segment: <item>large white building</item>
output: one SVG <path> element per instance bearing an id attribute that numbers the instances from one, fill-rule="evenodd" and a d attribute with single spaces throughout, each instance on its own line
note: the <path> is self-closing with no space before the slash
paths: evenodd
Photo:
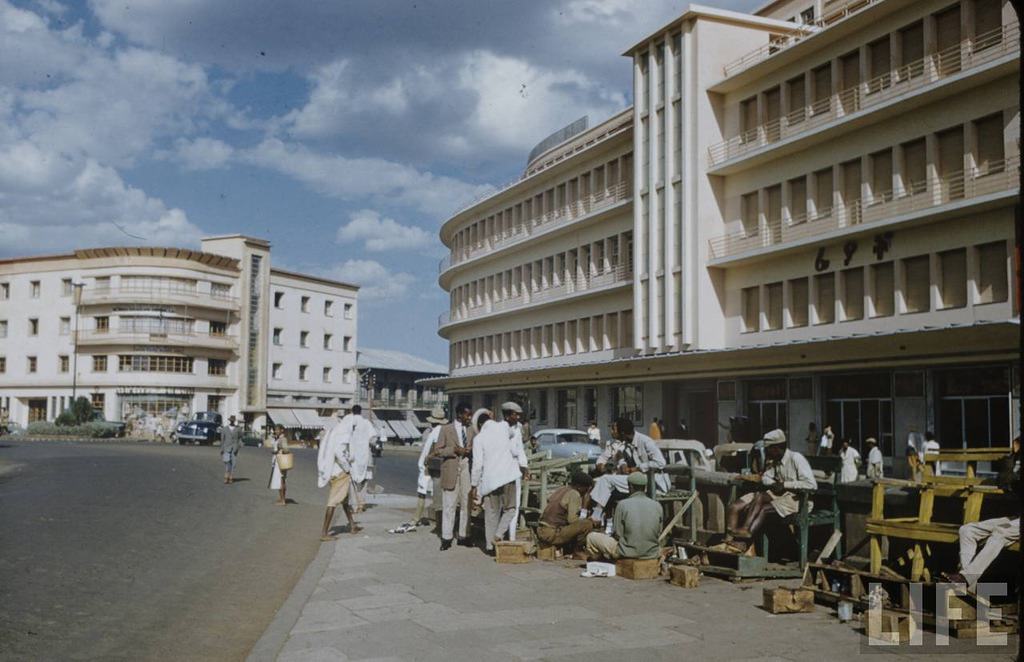
<path id="1" fill-rule="evenodd" d="M 1020 430 L 1018 355 L 1019 295 L 1013 275 L 1014 206 L 1019 201 L 1020 127 L 1018 88 L 1020 45 L 1017 16 L 1008 0 L 776 0 L 752 15 L 691 5 L 681 16 L 626 50 L 634 69 L 634 107 L 594 128 L 574 133 L 530 160 L 521 180 L 447 219 L 440 234 L 452 254 L 442 262 L 439 282 L 452 298 L 439 332 L 451 342 L 449 395 L 483 404 L 514 398 L 529 403 L 534 425 L 580 426 L 625 415 L 644 425 L 660 416 L 675 437 L 684 418 L 691 436 L 712 444 L 724 438 L 730 416 L 748 416 L 756 433 L 782 426 L 801 449 L 810 423 L 831 424 L 837 436 L 877 437 L 889 464 L 902 456 L 909 433 L 934 429 L 944 447 L 1004 445 Z"/>
<path id="2" fill-rule="evenodd" d="M 357 286 L 272 268 L 269 242 L 239 235 L 204 238 L 200 250 L 143 247 L 84 249 L 69 253 L 0 260 L 0 407 L 8 410 L 11 420 L 23 426 L 34 420 L 54 420 L 75 395 L 89 397 L 108 420 L 126 420 L 156 433 L 176 418 L 202 410 L 241 414 L 259 429 L 270 418 L 293 427 L 314 427 L 320 423 L 318 416 L 351 403 L 356 391 L 355 363 Z"/>

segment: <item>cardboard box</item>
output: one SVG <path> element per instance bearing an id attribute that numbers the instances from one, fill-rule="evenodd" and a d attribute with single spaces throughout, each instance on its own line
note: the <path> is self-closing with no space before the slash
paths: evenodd
<path id="1" fill-rule="evenodd" d="M 658 557 L 653 559 L 621 559 L 616 562 L 616 574 L 624 578 L 640 580 L 641 579 L 652 579 L 659 576 L 661 560 Z"/>
<path id="2" fill-rule="evenodd" d="M 813 590 L 801 588 L 794 589 L 778 587 L 780 588 L 764 588 L 763 593 L 763 608 L 773 614 L 790 613 L 806 613 L 813 612 L 815 607 L 814 600 L 814 594 Z"/>
<path id="3" fill-rule="evenodd" d="M 669 568 L 670 582 L 675 585 L 685 588 L 695 588 L 699 586 L 700 571 L 697 567 L 686 565 L 676 565 Z"/>
<path id="4" fill-rule="evenodd" d="M 495 556 L 497 563 L 510 563 L 514 564 L 527 563 L 531 560 L 528 554 L 528 548 L 532 543 L 521 541 L 509 542 L 509 540 L 495 543 L 496 556 Z"/>

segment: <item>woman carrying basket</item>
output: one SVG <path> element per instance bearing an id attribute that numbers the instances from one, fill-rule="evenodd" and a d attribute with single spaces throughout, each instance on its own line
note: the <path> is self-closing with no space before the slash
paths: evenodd
<path id="1" fill-rule="evenodd" d="M 287 438 L 283 426 L 279 425 L 275 429 L 275 434 L 272 440 L 273 457 L 272 462 L 272 469 L 268 487 L 272 489 L 278 489 L 279 497 L 275 505 L 287 506 L 286 493 L 286 477 L 293 464 L 293 458 L 290 452 Z"/>

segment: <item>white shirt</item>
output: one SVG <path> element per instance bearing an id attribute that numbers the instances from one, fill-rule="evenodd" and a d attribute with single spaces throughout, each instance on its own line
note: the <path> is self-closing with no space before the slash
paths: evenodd
<path id="1" fill-rule="evenodd" d="M 834 433 L 830 432 L 826 432 L 821 436 L 820 443 L 820 447 L 826 449 L 830 449 L 832 446 L 832 441 L 834 437 Z"/>
<path id="2" fill-rule="evenodd" d="M 589 439 L 595 443 L 600 444 L 601 439 L 601 435 L 600 430 L 597 426 L 591 426 L 587 432 Z"/>
<path id="3" fill-rule="evenodd" d="M 526 467 L 526 459 L 522 449 L 521 438 L 518 447 L 509 433 L 509 426 L 503 422 L 487 421 L 474 438 L 472 453 L 472 464 L 471 485 L 477 489 L 479 495 L 484 496 L 505 485 L 514 481 L 521 476 L 521 467 Z"/>
<path id="4" fill-rule="evenodd" d="M 343 440 L 344 435 L 340 424 L 335 424 L 325 435 L 319 446 L 317 465 L 318 469 L 318 487 L 325 487 L 331 479 L 343 473 L 347 473 L 351 469 L 347 452 L 347 444 Z"/>
<path id="5" fill-rule="evenodd" d="M 842 461 L 842 466 L 840 474 L 840 482 L 846 483 L 856 481 L 858 473 L 857 466 L 861 461 L 861 457 L 858 451 L 852 446 L 840 451 L 839 455 Z"/>
<path id="6" fill-rule="evenodd" d="M 370 446 L 372 442 L 378 435 L 377 431 L 373 424 L 359 414 L 348 414 L 341 421 L 335 429 L 340 431 L 340 444 L 345 448 L 336 452 L 345 452 L 350 465 L 349 472 L 352 476 L 352 480 L 358 483 L 366 480 L 371 458 Z"/>
<path id="7" fill-rule="evenodd" d="M 787 449 L 778 464 L 772 465 L 762 476 L 762 483 L 768 486 L 780 481 L 785 489 L 817 489 L 817 483 L 809 463 L 802 454 Z"/>
<path id="8" fill-rule="evenodd" d="M 459 447 L 465 447 L 468 435 L 465 430 L 465 426 L 458 420 L 453 421 L 454 428 L 457 434 L 457 439 Z"/>
<path id="9" fill-rule="evenodd" d="M 439 438 L 442 425 L 436 425 L 426 433 L 420 455 L 418 459 L 418 468 L 421 474 L 427 473 L 426 462 L 427 457 L 433 446 Z"/>

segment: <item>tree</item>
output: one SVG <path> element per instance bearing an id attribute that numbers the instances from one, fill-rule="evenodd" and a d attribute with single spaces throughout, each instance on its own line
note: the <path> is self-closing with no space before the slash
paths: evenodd
<path id="1" fill-rule="evenodd" d="M 93 408 L 91 403 L 88 398 L 83 397 L 79 397 L 72 401 L 70 407 L 59 415 L 55 421 L 57 425 L 78 425 L 92 420 L 93 416 Z"/>

